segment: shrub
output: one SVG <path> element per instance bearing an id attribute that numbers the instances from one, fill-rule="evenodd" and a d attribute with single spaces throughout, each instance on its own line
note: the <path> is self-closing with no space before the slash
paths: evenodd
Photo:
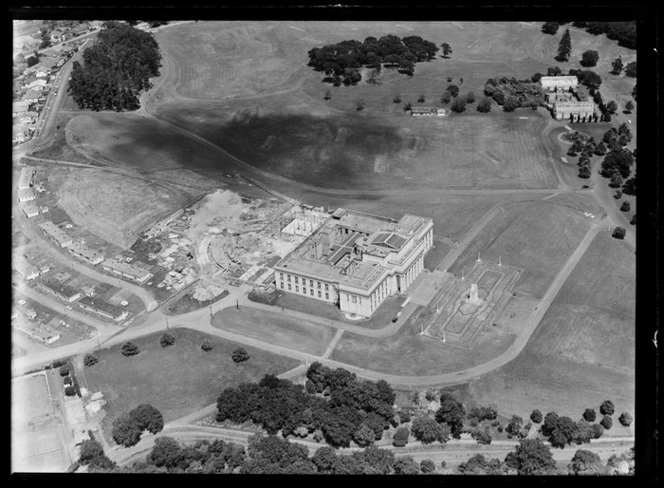
<path id="1" fill-rule="evenodd" d="M 594 439 L 598 439 L 602 436 L 604 432 L 604 428 L 602 425 L 598 424 L 594 424 L 591 426 L 593 430 L 593 437 Z"/>
<path id="2" fill-rule="evenodd" d="M 247 351 L 243 348 L 238 348 L 232 352 L 232 360 L 236 363 L 238 363 L 246 361 L 250 359 L 250 356 Z"/>
<path id="3" fill-rule="evenodd" d="M 208 339 L 204 339 L 201 345 L 201 349 L 206 352 L 208 352 L 213 349 L 213 342 Z"/>
<path id="4" fill-rule="evenodd" d="M 499 105 L 503 105 L 505 102 L 506 98 L 504 94 L 501 90 L 496 90 L 492 95 L 493 100 Z"/>
<path id="5" fill-rule="evenodd" d="M 466 105 L 466 101 L 462 98 L 457 97 L 459 98 L 455 98 L 451 106 L 451 110 L 457 113 L 461 113 L 465 111 Z"/>
<path id="6" fill-rule="evenodd" d="M 596 414 L 595 410 L 591 408 L 588 408 L 584 411 L 583 416 L 584 420 L 588 422 L 594 422 L 596 419 Z"/>
<path id="7" fill-rule="evenodd" d="M 393 103 L 397 104 L 400 103 L 401 103 L 401 98 L 399 94 L 397 94 L 393 99 Z"/>
<path id="8" fill-rule="evenodd" d="M 66 366 L 62 366 L 59 370 L 59 372 L 60 376 L 65 377 L 63 376 L 68 376 L 70 372 L 69 368 Z"/>
<path id="9" fill-rule="evenodd" d="M 628 201 L 624 201 L 621 206 L 620 209 L 622 212 L 629 212 L 631 207 L 629 202 Z"/>
<path id="10" fill-rule="evenodd" d="M 471 91 L 465 95 L 465 99 L 467 103 L 471 104 L 475 102 L 476 100 L 475 94 Z"/>
<path id="11" fill-rule="evenodd" d="M 99 360 L 95 355 L 91 354 L 86 354 L 84 358 L 84 364 L 86 367 L 90 367 L 98 363 Z"/>
<path id="12" fill-rule="evenodd" d="M 427 390 L 425 394 L 425 399 L 430 402 L 433 401 L 435 401 L 437 398 L 436 392 L 437 391 L 429 389 L 431 390 Z"/>
<path id="13" fill-rule="evenodd" d="M 519 101 L 514 97 L 510 96 L 508 97 L 507 97 L 503 105 L 503 110 L 506 112 L 512 112 L 521 106 L 520 105 Z"/>
<path id="14" fill-rule="evenodd" d="M 410 422 L 411 418 L 411 411 L 409 410 L 403 409 L 399 411 L 399 415 L 401 423 L 405 423 Z"/>
<path id="15" fill-rule="evenodd" d="M 399 427 L 396 431 L 393 437 L 393 446 L 398 447 L 405 447 L 408 442 L 409 435 L 410 433 L 408 427 Z"/>
<path id="16" fill-rule="evenodd" d="M 636 225 L 636 212 L 632 217 L 631 221 L 630 219 L 630 224 L 632 225 Z"/>
<path id="17" fill-rule="evenodd" d="M 486 113 L 490 112 L 491 108 L 491 99 L 487 97 L 483 97 L 478 103 L 476 107 L 476 110 L 481 113 Z"/>
<path id="18" fill-rule="evenodd" d="M 72 378 L 67 376 L 67 377 L 64 378 L 64 384 L 67 385 L 72 385 L 73 383 L 73 382 Z"/>
<path id="19" fill-rule="evenodd" d="M 633 420 L 633 418 L 631 414 L 627 412 L 623 412 L 618 419 L 621 425 L 628 427 L 632 424 Z"/>
<path id="20" fill-rule="evenodd" d="M 175 342 L 175 337 L 169 333 L 164 333 L 161 337 L 159 342 L 162 347 L 166 347 L 174 344 Z"/>
<path id="21" fill-rule="evenodd" d="M 612 401 L 608 400 L 606 400 L 601 404 L 600 409 L 600 413 L 603 415 L 607 415 L 609 416 L 613 415 L 615 411 L 615 407 Z"/>
<path id="22" fill-rule="evenodd" d="M 446 90 L 446 92 L 449 92 L 452 96 L 453 97 L 457 97 L 459 93 L 459 89 L 458 86 L 454 85 L 449 85 Z"/>
<path id="23" fill-rule="evenodd" d="M 140 353 L 138 346 L 136 346 L 133 342 L 129 341 L 122 346 L 121 351 L 122 355 L 126 356 L 126 357 L 135 355 Z"/>
<path id="24" fill-rule="evenodd" d="M 617 103 L 613 100 L 610 100 L 606 106 L 606 110 L 607 110 L 609 114 L 615 114 L 616 110 L 617 112 L 618 107 Z"/>
<path id="25" fill-rule="evenodd" d="M 604 415 L 600 424 L 605 430 L 607 430 L 611 429 L 612 425 L 612 418 L 608 415 Z"/>
<path id="26" fill-rule="evenodd" d="M 65 395 L 68 396 L 74 396 L 76 393 L 76 391 L 74 387 L 72 386 L 66 386 L 64 390 Z"/>
<path id="27" fill-rule="evenodd" d="M 440 100 L 442 104 L 447 104 L 452 100 L 452 96 L 450 92 L 444 92 Z"/>
<path id="28" fill-rule="evenodd" d="M 618 227 L 615 228 L 612 234 L 612 238 L 613 237 L 620 240 L 624 239 L 626 232 L 624 228 L 618 226 Z"/>
<path id="29" fill-rule="evenodd" d="M 610 180 L 609 185 L 612 188 L 618 188 L 622 186 L 623 184 L 623 180 L 620 174 L 616 173 L 612 175 Z"/>
<path id="30" fill-rule="evenodd" d="M 625 72 L 626 76 L 630 77 L 635 78 L 637 73 L 637 65 L 636 61 L 629 63 L 625 68 Z"/>
<path id="31" fill-rule="evenodd" d="M 427 474 L 435 472 L 435 463 L 430 459 L 425 459 L 421 461 L 420 466 L 420 470 L 423 474 Z"/>
<path id="32" fill-rule="evenodd" d="M 417 99 L 418 103 L 424 103 L 425 101 L 425 96 L 422 94 L 420 94 Z"/>
<path id="33" fill-rule="evenodd" d="M 492 440 L 492 438 L 490 434 L 484 430 L 478 429 L 473 430 L 471 433 L 472 438 L 476 440 L 478 444 L 482 444 L 487 445 L 491 444 Z"/>

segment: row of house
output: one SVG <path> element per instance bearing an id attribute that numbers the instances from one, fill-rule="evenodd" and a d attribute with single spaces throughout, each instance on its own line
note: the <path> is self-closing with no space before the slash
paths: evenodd
<path id="1" fill-rule="evenodd" d="M 149 271 L 141 266 L 142 263 L 127 263 L 120 257 L 113 257 L 115 258 L 110 258 L 103 262 L 102 266 L 104 270 L 123 276 L 139 283 L 143 283 L 149 279 L 152 275 Z"/>
<path id="2" fill-rule="evenodd" d="M 127 311 L 119 307 L 110 304 L 102 300 L 88 296 L 84 296 L 78 303 L 79 307 L 115 321 L 118 322 L 124 320 L 128 315 Z"/>

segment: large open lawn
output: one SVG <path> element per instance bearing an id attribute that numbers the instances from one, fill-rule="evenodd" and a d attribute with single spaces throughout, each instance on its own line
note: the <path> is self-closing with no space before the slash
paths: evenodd
<path id="1" fill-rule="evenodd" d="M 240 309 L 229 308 L 215 314 L 212 321 L 212 326 L 242 334 L 272 344 L 276 344 L 312 354 L 321 355 L 331 340 L 335 331 L 330 328 L 314 324 L 300 324 L 298 320 L 280 315 L 280 311 L 276 307 L 273 313 L 244 307 Z"/>
<path id="2" fill-rule="evenodd" d="M 598 408 L 602 401 L 609 399 L 615 403 L 618 416 L 623 411 L 634 412 L 635 376 L 635 256 L 621 242 L 611 238 L 607 233 L 600 233 L 592 243 L 552 304 L 521 355 L 509 364 L 470 383 L 468 388 L 475 399 L 484 404 L 495 402 L 501 412 L 514 413 L 526 418 L 535 407 L 544 412 L 554 410 L 561 415 L 568 415 L 577 420 L 586 407 Z"/>
<path id="3" fill-rule="evenodd" d="M 332 354 L 331 359 L 347 363 L 352 365 L 390 374 L 411 376 L 443 374 L 472 367 L 483 363 L 501 354 L 512 344 L 516 335 L 499 327 L 487 327 L 477 340 L 472 349 L 445 344 L 437 340 L 419 335 L 421 324 L 432 313 L 420 307 L 396 335 L 386 338 L 376 338 L 363 336 L 345 331 Z"/>
<path id="4" fill-rule="evenodd" d="M 541 298 L 555 277 L 587 232 L 591 219 L 583 215 L 579 210 L 547 200 L 535 200 L 508 206 L 491 221 L 470 244 L 449 271 L 460 276 L 462 270 L 468 273 L 477 258 L 479 250 L 481 259 L 497 263 L 500 257 L 503 264 L 523 270 L 521 276 L 514 287 L 516 292 L 530 295 L 536 298 Z"/>
<path id="5" fill-rule="evenodd" d="M 214 402 L 223 389 L 244 382 L 258 381 L 266 374 L 280 374 L 298 365 L 295 360 L 245 346 L 251 357 L 248 361 L 237 364 L 232 361 L 231 354 L 238 344 L 186 329 L 177 329 L 169 331 L 176 337 L 176 344 L 163 349 L 159 343 L 160 333 L 134 340 L 141 350 L 140 354 L 130 357 L 123 356 L 120 352 L 121 344 L 96 353 L 100 363 L 83 371 L 88 389 L 93 392 L 101 391 L 108 402 L 104 407 L 106 414 L 103 423 L 105 433 L 110 435 L 112 420 L 142 403 L 149 403 L 161 411 L 166 422 L 182 417 Z M 215 345 L 210 352 L 201 351 L 201 342 L 207 338 Z"/>

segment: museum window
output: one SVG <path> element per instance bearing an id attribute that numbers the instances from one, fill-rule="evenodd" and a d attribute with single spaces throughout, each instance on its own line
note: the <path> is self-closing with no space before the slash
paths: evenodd
<path id="1" fill-rule="evenodd" d="M 287 275 L 287 281 L 290 282 L 291 280 L 291 275 Z"/>
<path id="2" fill-rule="evenodd" d="M 310 290 L 310 295 L 313 296 L 314 296 L 314 292 L 313 288 L 311 289 Z"/>
<path id="3" fill-rule="evenodd" d="M 297 285 L 298 282 L 298 278 L 299 277 L 295 276 L 294 280 Z"/>
<path id="4" fill-rule="evenodd" d="M 281 289 L 284 289 L 284 284 L 285 283 L 281 282 Z"/>
<path id="5" fill-rule="evenodd" d="M 317 286 L 319 290 L 321 287 L 321 282 L 317 282 Z"/>
<path id="6" fill-rule="evenodd" d="M 328 299 L 329 299 L 329 293 L 325 293 L 325 298 Z"/>
<path id="7" fill-rule="evenodd" d="M 314 285 L 313 279 L 312 281 L 310 278 L 309 282 L 310 280 L 310 286 L 313 287 Z"/>
<path id="8" fill-rule="evenodd" d="M 352 301 L 353 303 L 357 303 L 357 298 L 356 296 L 352 296 Z"/>
<path id="9" fill-rule="evenodd" d="M 296 292 L 299 292 L 299 286 L 296 286 L 295 289 Z"/>
<path id="10" fill-rule="evenodd" d="M 326 292 L 328 289 L 328 285 L 326 282 L 325 287 Z"/>
<path id="11" fill-rule="evenodd" d="M 283 280 L 283 272 L 280 272 L 280 279 Z"/>
<path id="12" fill-rule="evenodd" d="M 321 292 L 319 289 L 318 294 L 319 299 L 321 296 Z"/>
<path id="13" fill-rule="evenodd" d="M 288 290 L 291 291 L 292 286 L 289 282 L 288 286 Z"/>

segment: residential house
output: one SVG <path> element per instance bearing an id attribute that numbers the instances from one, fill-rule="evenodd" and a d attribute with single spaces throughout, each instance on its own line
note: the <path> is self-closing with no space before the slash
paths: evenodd
<path id="1" fill-rule="evenodd" d="M 128 312 L 119 307 L 117 307 L 99 299 L 85 296 L 78 303 L 80 308 L 96 313 L 102 316 L 118 322 L 124 319 L 128 316 Z"/>
<path id="2" fill-rule="evenodd" d="M 26 202 L 30 201 L 35 200 L 36 197 L 34 192 L 32 188 L 28 188 L 30 189 L 20 190 L 17 191 L 18 197 L 18 201 L 21 202 Z"/>
<path id="3" fill-rule="evenodd" d="M 12 107 L 12 114 L 13 116 L 17 116 L 29 110 L 29 103 L 25 101 L 21 101 L 19 102 L 13 102 Z"/>
<path id="4" fill-rule="evenodd" d="M 39 210 L 37 205 L 33 202 L 29 202 L 22 204 L 21 207 L 23 211 L 28 218 L 31 218 L 39 215 Z"/>
<path id="5" fill-rule="evenodd" d="M 61 42 L 63 39 L 64 32 L 60 29 L 56 29 L 51 32 L 51 41 L 54 42 Z"/>
<path id="6" fill-rule="evenodd" d="M 37 102 L 41 95 L 39 91 L 33 90 L 29 90 L 23 97 L 23 101 L 27 102 L 31 104 Z"/>
<path id="7" fill-rule="evenodd" d="M 114 258 L 110 258 L 103 262 L 103 269 L 141 283 L 145 282 L 152 274 L 137 263 L 125 263 L 122 259 Z"/>
<path id="8" fill-rule="evenodd" d="M 35 170 L 24 166 L 21 170 L 18 183 L 18 189 L 23 190 L 27 189 L 33 186 L 33 179 L 35 174 Z"/>
<path id="9" fill-rule="evenodd" d="M 70 303 L 80 298 L 81 297 L 81 293 L 73 287 L 61 284 L 54 280 L 45 279 L 37 284 L 37 287 L 51 295 Z"/>
<path id="10" fill-rule="evenodd" d="M 33 89 L 43 90 L 47 83 L 47 81 L 43 79 L 37 79 L 28 84 L 27 86 L 28 90 Z"/>
<path id="11" fill-rule="evenodd" d="M 73 239 L 66 232 L 61 229 L 51 221 L 47 221 L 38 225 L 42 230 L 51 240 L 62 248 L 68 247 L 73 243 Z"/>
<path id="12" fill-rule="evenodd" d="M 39 272 L 37 268 L 29 263 L 26 259 L 22 257 L 18 257 L 12 263 L 13 267 L 25 280 L 30 281 L 38 277 L 39 276 Z"/>
<path id="13" fill-rule="evenodd" d="M 101 263 L 104 259 L 104 255 L 97 251 L 90 248 L 84 244 L 79 242 L 74 242 L 68 247 L 68 251 L 73 255 L 93 265 Z"/>

